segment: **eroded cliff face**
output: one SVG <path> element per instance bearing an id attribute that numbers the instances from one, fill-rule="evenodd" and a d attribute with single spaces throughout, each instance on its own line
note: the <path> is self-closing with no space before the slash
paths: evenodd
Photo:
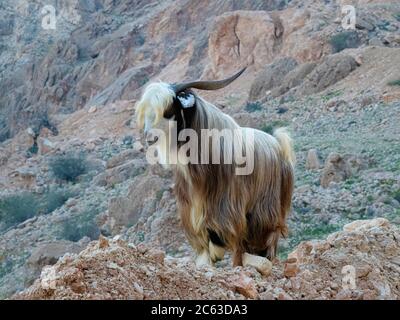
<path id="1" fill-rule="evenodd" d="M 339 2 L 293 1 L 286 5 L 284 1 L 208 1 L 204 2 L 178 1 L 149 2 L 145 1 L 112 1 L 100 0 L 70 1 L 57 4 L 46 1 L 33 2 L 21 0 L 2 4 L 1 8 L 0 43 L 2 49 L 0 55 L 0 106 L 1 139 L 14 136 L 19 130 L 36 124 L 49 116 L 55 122 L 57 113 L 69 113 L 80 109 L 88 104 L 103 104 L 137 97 L 137 90 L 152 78 L 162 76 L 167 80 L 179 80 L 202 76 L 219 77 L 233 72 L 243 65 L 249 65 L 254 73 L 278 57 L 286 56 L 291 57 L 302 63 L 317 60 L 331 52 L 329 37 L 338 31 L 341 15 Z M 386 6 L 374 6 L 375 2 L 360 3 L 358 8 L 359 29 L 357 33 L 357 46 L 368 43 L 371 38 L 384 40 L 387 31 L 379 28 L 377 24 L 395 19 L 390 15 L 397 5 L 392 1 Z M 43 28 L 42 23 L 47 11 L 42 11 L 46 5 L 53 5 L 56 10 L 56 30 Z M 398 39 L 386 39 L 390 46 L 398 45 Z"/>
<path id="2" fill-rule="evenodd" d="M 206 57 L 208 33 L 215 17 L 227 11 L 239 9 L 260 10 L 269 9 L 273 10 L 280 7 L 279 1 L 244 1 L 239 5 L 233 1 L 212 2 L 170 1 L 120 1 L 92 0 L 59 2 L 18 0 L 2 4 L 1 11 L 0 40 L 2 50 L 0 55 L 1 89 L 0 101 L 2 120 L 2 139 L 12 136 L 37 118 L 39 113 L 43 114 L 68 113 L 80 109 L 88 103 L 104 103 L 123 98 L 129 99 L 135 96 L 135 91 L 163 69 L 181 52 L 192 46 L 193 52 L 190 58 L 192 76 L 199 76 L 204 68 L 202 60 Z M 53 5 L 56 10 L 56 30 L 42 28 L 43 19 L 49 15 L 51 11 L 46 11 L 46 5 Z"/>
<path id="3" fill-rule="evenodd" d="M 400 116 L 400 87 L 395 85 L 400 73 L 400 4 L 396 1 L 357 1 L 357 29 L 348 32 L 341 27 L 340 1 L 241 1 L 70 1 L 59 4 L 57 30 L 43 30 L 40 10 L 48 1 L 19 1 L 0 4 L 0 138 L 0 216 L 0 297 L 5 298 L 32 285 L 44 266 L 59 263 L 47 270 L 32 287 L 18 298 L 179 298 L 182 292 L 190 298 L 244 298 L 398 298 L 398 252 L 392 247 L 398 240 L 396 226 L 400 224 L 399 126 Z M 270 132 L 276 126 L 288 126 L 294 138 L 297 153 L 296 182 L 292 211 L 289 218 L 290 236 L 280 242 L 280 261 L 275 261 L 273 276 L 264 279 L 253 269 L 231 269 L 229 255 L 212 270 L 194 270 L 193 253 L 182 232 L 174 195 L 172 172 L 147 164 L 145 148 L 135 121 L 135 103 L 144 84 L 160 79 L 169 82 L 200 78 L 221 78 L 245 65 L 249 67 L 241 78 L 225 89 L 214 92 L 198 92 L 201 96 L 216 104 L 240 124 Z M 56 178 L 52 162 L 60 157 L 76 168 L 84 160 L 85 168 L 72 183 Z M 342 288 L 342 268 L 347 264 L 356 267 L 357 288 L 349 291 Z M 359 219 L 381 218 L 388 219 L 358 223 L 335 235 L 328 235 Z M 46 288 L 48 277 L 57 279 L 55 288 Z M 108 240 L 88 244 L 102 233 Z M 137 284 L 123 288 L 124 276 Z M 157 269 L 168 283 L 163 290 Z M 101 259 L 110 259 L 114 264 L 108 265 Z M 324 240 L 299 243 L 314 239 Z"/>

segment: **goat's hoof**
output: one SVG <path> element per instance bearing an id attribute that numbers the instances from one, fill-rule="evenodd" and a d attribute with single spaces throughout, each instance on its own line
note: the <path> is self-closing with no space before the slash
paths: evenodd
<path id="1" fill-rule="evenodd" d="M 211 260 L 208 253 L 204 252 L 198 256 L 197 257 L 195 263 L 196 264 L 196 268 L 201 268 L 206 266 L 210 266 L 212 265 Z"/>
<path id="2" fill-rule="evenodd" d="M 255 268 L 258 272 L 265 276 L 269 276 L 271 274 L 272 270 L 272 263 L 267 258 L 259 256 L 246 253 L 244 253 L 243 256 L 243 265 L 246 266 L 251 266 Z"/>

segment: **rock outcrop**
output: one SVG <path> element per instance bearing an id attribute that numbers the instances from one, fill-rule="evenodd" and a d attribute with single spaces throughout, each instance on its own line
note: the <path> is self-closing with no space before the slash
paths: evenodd
<path id="1" fill-rule="evenodd" d="M 344 78 L 349 75 L 352 71 L 356 69 L 357 65 L 356 60 L 352 57 L 348 55 L 338 54 L 329 56 L 307 76 L 302 84 L 297 88 L 297 94 L 302 96 L 320 92 L 330 86 L 336 83 Z"/>
<path id="2" fill-rule="evenodd" d="M 326 240 L 304 242 L 291 254 L 286 262 L 275 261 L 272 275 L 262 279 L 252 268 L 212 268 L 196 269 L 192 263 L 186 259 L 171 258 L 160 251 L 142 246 L 130 245 L 120 240 L 108 240 L 104 238 L 92 243 L 78 255 L 67 254 L 53 266 L 43 269 L 41 276 L 31 287 L 12 298 L 17 299 L 201 299 L 236 299 L 240 298 L 263 299 L 400 299 L 400 289 L 398 281 L 400 275 L 400 231 L 384 219 L 357 221 L 345 226 L 343 231 L 332 234 Z"/>
<path id="3" fill-rule="evenodd" d="M 287 57 L 279 59 L 275 62 L 263 68 L 257 75 L 251 87 L 249 95 L 249 101 L 255 101 L 259 100 L 269 94 L 272 89 L 279 86 L 287 74 L 292 70 L 298 65 L 297 61 L 292 58 Z"/>
<path id="4" fill-rule="evenodd" d="M 319 152 L 315 149 L 310 149 L 307 154 L 306 165 L 306 169 L 312 170 L 319 169 L 320 167 L 320 163 L 318 153 Z"/>
<path id="5" fill-rule="evenodd" d="M 348 163 L 344 157 L 338 154 L 333 153 L 328 156 L 326 160 L 323 172 L 321 178 L 321 186 L 325 188 L 329 186 L 331 182 L 340 182 L 345 180 L 351 176 L 351 171 L 350 167 Z"/>

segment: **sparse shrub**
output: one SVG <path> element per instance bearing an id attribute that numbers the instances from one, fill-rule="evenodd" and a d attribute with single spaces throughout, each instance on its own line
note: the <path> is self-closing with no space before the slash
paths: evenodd
<path id="1" fill-rule="evenodd" d="M 272 135 L 274 130 L 277 128 L 282 127 L 288 126 L 288 122 L 286 121 L 280 120 L 276 120 L 272 122 L 264 125 L 264 126 L 261 127 L 261 130 L 267 133 Z"/>
<path id="2" fill-rule="evenodd" d="M 395 80 L 388 82 L 388 85 L 391 86 L 400 86 L 400 79 L 396 79 L 398 80 Z"/>
<path id="3" fill-rule="evenodd" d="M 149 77 L 145 75 L 146 76 L 144 76 L 140 79 L 139 79 L 138 83 L 139 81 L 139 86 L 141 87 L 145 85 L 146 85 L 149 80 Z"/>
<path id="4" fill-rule="evenodd" d="M 262 110 L 262 104 L 259 102 L 248 102 L 245 107 L 245 110 L 248 112 L 254 112 Z"/>
<path id="5" fill-rule="evenodd" d="M 396 20 L 400 22 L 400 13 L 397 13 L 393 15 Z"/>
<path id="6" fill-rule="evenodd" d="M 143 36 L 145 35 L 139 34 L 134 38 L 134 44 L 137 46 L 141 46 L 145 44 L 146 38 Z"/>
<path id="7" fill-rule="evenodd" d="M 90 238 L 91 240 L 95 240 L 99 238 L 100 234 L 100 230 L 95 221 L 98 212 L 94 211 L 86 211 L 77 216 L 70 218 L 63 223 L 61 231 L 61 238 L 67 240 L 71 241 L 76 242 L 86 236 Z"/>
<path id="8" fill-rule="evenodd" d="M 77 178 L 82 175 L 88 172 L 88 163 L 86 157 L 83 153 L 78 154 L 69 154 L 65 155 L 57 156 L 50 161 L 49 165 L 51 171 L 56 178 L 65 181 L 72 182 L 76 182 Z"/>
<path id="9" fill-rule="evenodd" d="M 58 134 L 58 131 L 56 127 L 51 122 L 48 115 L 47 111 L 40 111 L 42 112 L 37 112 L 35 118 L 33 118 L 30 122 L 30 127 L 32 128 L 36 135 L 39 135 L 42 128 L 47 128 L 52 131 L 53 134 Z"/>
<path id="10" fill-rule="evenodd" d="M 38 146 L 36 142 L 28 149 L 28 153 L 31 155 L 34 155 L 38 153 Z"/>
<path id="11" fill-rule="evenodd" d="M 0 142 L 2 142 L 10 138 L 10 132 L 7 124 L 7 120 L 1 115 L 0 116 Z"/>
<path id="12" fill-rule="evenodd" d="M 341 96 L 343 93 L 343 91 L 339 90 L 335 90 L 337 91 L 333 91 L 329 92 L 325 95 L 321 97 L 324 103 L 328 102 L 330 99 Z"/>
<path id="13" fill-rule="evenodd" d="M 4 261 L 0 261 L 0 279 L 6 275 L 7 274 L 11 272 L 13 267 L 13 263 L 11 259 L 7 258 L 5 258 Z"/>
<path id="14" fill-rule="evenodd" d="M 393 198 L 397 201 L 400 202 L 400 189 L 396 190 L 393 194 Z"/>
<path id="15" fill-rule="evenodd" d="M 287 112 L 288 110 L 288 108 L 284 107 L 278 107 L 277 109 L 277 113 L 279 114 L 283 114 Z"/>
<path id="16" fill-rule="evenodd" d="M 24 192 L 17 194 L 8 196 L 0 199 L 0 222 L 3 222 L 4 226 L 7 228 L 15 226 L 35 216 L 42 214 L 49 214 L 63 205 L 68 199 L 77 195 L 77 193 L 67 189 L 59 189 L 51 188 L 41 195 L 28 192 Z"/>
<path id="17" fill-rule="evenodd" d="M 159 202 L 161 200 L 164 193 L 164 192 L 168 190 L 167 188 L 164 188 L 157 190 L 156 195 L 156 201 Z"/>
<path id="18" fill-rule="evenodd" d="M 51 188 L 41 197 L 40 202 L 40 213 L 44 214 L 48 214 L 51 213 L 62 206 L 69 199 L 76 196 L 78 194 L 77 193 L 70 190 L 71 189 L 63 188 L 58 189 L 54 188 Z"/>
<path id="19" fill-rule="evenodd" d="M 127 136 L 125 136 L 122 140 L 123 144 L 126 146 L 132 146 L 134 140 L 133 136 L 129 135 Z"/>
<path id="20" fill-rule="evenodd" d="M 345 31 L 347 32 L 342 32 L 335 35 L 331 37 L 330 42 L 334 54 L 341 51 L 347 48 L 356 48 L 360 45 L 360 41 L 358 35 L 355 31 Z"/>
<path id="21" fill-rule="evenodd" d="M 389 31 L 389 26 L 391 25 L 390 21 L 384 20 L 379 22 L 378 21 L 377 26 L 380 30 Z"/>
<path id="22" fill-rule="evenodd" d="M 145 235 L 143 231 L 138 231 L 137 235 L 136 233 L 136 237 L 138 241 L 139 242 L 144 242 L 145 238 Z"/>
<path id="23" fill-rule="evenodd" d="M 340 226 L 333 224 L 323 224 L 319 225 L 309 226 L 302 230 L 302 234 L 303 240 L 321 239 L 327 236 L 327 235 L 337 231 L 340 230 Z"/>
<path id="24" fill-rule="evenodd" d="M 6 228 L 17 225 L 18 224 L 24 222 L 24 221 L 33 217 L 37 214 L 39 208 L 39 204 L 37 198 L 34 194 L 27 192 L 23 192 L 18 194 L 5 197 L 0 200 L 0 221 L 3 222 Z"/>

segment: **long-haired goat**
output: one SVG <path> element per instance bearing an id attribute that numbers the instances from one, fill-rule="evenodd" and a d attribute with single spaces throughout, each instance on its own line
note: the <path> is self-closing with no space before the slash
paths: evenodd
<path id="1" fill-rule="evenodd" d="M 175 193 L 183 227 L 188 240 L 198 255 L 196 261 L 197 265 L 210 264 L 223 258 L 225 250 L 233 251 L 233 265 L 252 265 L 263 273 L 268 273 L 271 268 L 270 260 L 275 258 L 279 236 L 287 234 L 286 218 L 290 210 L 294 178 L 294 154 L 290 137 L 283 127 L 274 131 L 274 136 L 254 129 L 254 171 L 248 175 L 235 175 L 236 164 L 212 164 L 192 163 L 174 165 L 175 179 Z M 178 133 L 184 129 L 192 129 L 200 136 L 201 129 L 226 129 L 239 130 L 243 129 L 229 116 L 194 93 L 191 88 L 203 90 L 216 90 L 228 85 L 243 73 L 244 69 L 228 79 L 217 81 L 199 81 L 180 84 L 152 83 L 145 90 L 137 106 L 137 114 L 138 126 L 145 129 L 145 134 L 155 128 L 162 129 L 168 136 L 168 123 L 172 120 L 176 121 Z M 177 142 L 178 149 L 182 146 L 182 142 Z M 164 143 L 172 143 L 170 137 Z M 216 148 L 215 143 L 209 148 Z M 168 155 L 161 155 L 166 159 Z"/>

